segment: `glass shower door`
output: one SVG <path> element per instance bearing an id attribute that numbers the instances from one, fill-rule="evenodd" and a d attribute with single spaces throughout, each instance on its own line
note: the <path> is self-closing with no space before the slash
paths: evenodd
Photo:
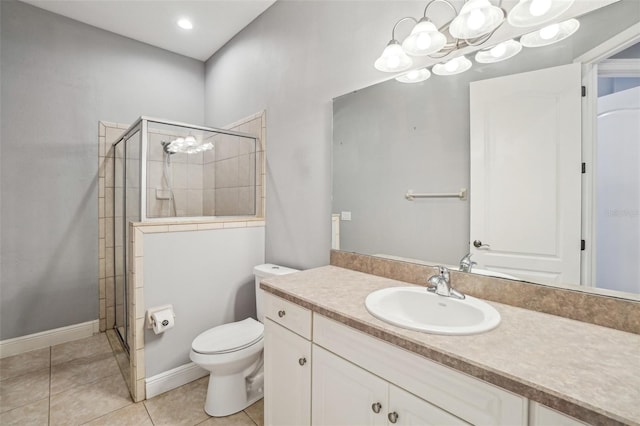
<path id="1" fill-rule="evenodd" d="M 115 312 L 113 324 L 107 324 L 107 328 L 112 327 L 116 329 L 128 351 L 131 332 L 127 309 L 129 278 L 129 223 L 140 221 L 140 154 L 141 136 L 140 125 L 122 139 L 115 147 L 114 178 L 114 238 L 115 246 L 114 273 L 115 281 L 114 290 Z"/>

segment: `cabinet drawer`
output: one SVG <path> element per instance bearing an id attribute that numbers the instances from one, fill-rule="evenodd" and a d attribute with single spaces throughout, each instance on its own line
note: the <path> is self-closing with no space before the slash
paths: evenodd
<path id="1" fill-rule="evenodd" d="M 310 310 L 299 306 L 269 293 L 264 293 L 264 312 L 266 317 L 305 338 L 311 340 L 312 322 L 312 314 Z"/>

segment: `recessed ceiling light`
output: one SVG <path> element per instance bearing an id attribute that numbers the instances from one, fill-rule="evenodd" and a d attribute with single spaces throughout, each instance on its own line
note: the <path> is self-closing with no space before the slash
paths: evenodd
<path id="1" fill-rule="evenodd" d="M 191 21 L 185 18 L 181 18 L 177 23 L 178 26 L 183 29 L 189 30 L 193 29 L 193 25 Z"/>

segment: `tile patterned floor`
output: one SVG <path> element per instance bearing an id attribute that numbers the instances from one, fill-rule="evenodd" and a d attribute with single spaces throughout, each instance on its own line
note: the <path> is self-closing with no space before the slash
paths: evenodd
<path id="1" fill-rule="evenodd" d="M 242 412 L 224 418 L 214 418 L 207 415 L 203 408 L 207 390 L 208 376 L 140 403 L 133 403 L 116 361 L 116 356 L 105 334 L 101 333 L 88 338 L 11 357 L 0 359 L 0 425 L 58 425 L 151 426 L 155 425 L 252 426 L 263 426 L 263 402 L 259 401 Z"/>

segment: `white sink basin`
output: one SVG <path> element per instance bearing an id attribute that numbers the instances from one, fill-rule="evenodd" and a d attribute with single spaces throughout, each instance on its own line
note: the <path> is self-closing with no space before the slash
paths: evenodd
<path id="1" fill-rule="evenodd" d="M 486 332 L 496 327 L 500 322 L 501 318 L 499 313 L 490 305 L 478 299 L 468 296 L 463 300 L 438 295 L 427 291 L 426 287 L 413 286 L 411 287 L 393 287 L 374 291 L 367 296 L 365 303 L 367 310 L 378 319 L 403 328 L 436 334 L 453 335 L 465 335 Z"/>

